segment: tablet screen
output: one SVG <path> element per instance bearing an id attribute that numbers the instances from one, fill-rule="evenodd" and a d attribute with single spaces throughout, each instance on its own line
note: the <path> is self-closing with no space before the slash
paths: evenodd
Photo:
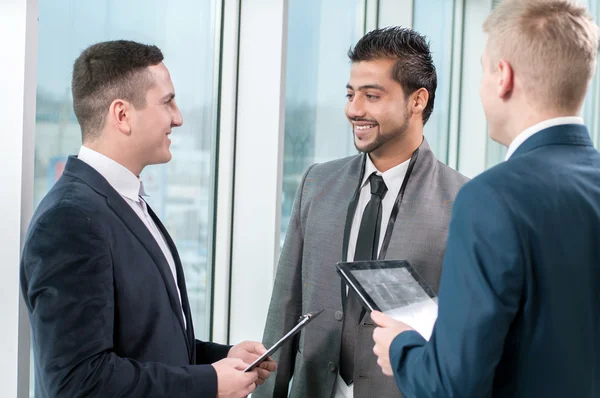
<path id="1" fill-rule="evenodd" d="M 337 264 L 342 276 L 347 275 L 347 281 L 355 289 L 367 308 L 372 307 L 397 320 L 404 322 L 419 332 L 424 338 L 429 339 L 437 316 L 437 299 L 433 291 L 425 281 L 407 261 L 401 260 L 391 260 L 389 261 L 367 261 L 344 263 Z"/>
<path id="2" fill-rule="evenodd" d="M 354 276 L 366 292 L 377 305 L 382 312 L 397 308 L 406 306 L 424 301 L 430 299 L 429 295 L 413 277 L 406 267 L 400 267 L 398 268 L 390 268 L 368 269 L 363 270 L 357 269 L 349 271 Z"/>

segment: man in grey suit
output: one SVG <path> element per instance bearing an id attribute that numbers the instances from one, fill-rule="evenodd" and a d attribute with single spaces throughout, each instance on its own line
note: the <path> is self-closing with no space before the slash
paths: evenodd
<path id="1" fill-rule="evenodd" d="M 401 397 L 393 379 L 382 375 L 372 351 L 373 322 L 365 315 L 357 298 L 343 286 L 335 268 L 336 262 L 376 259 L 407 259 L 437 292 L 453 199 L 467 178 L 437 160 L 423 136 L 423 127 L 432 112 L 436 85 L 436 74 L 428 44 L 422 36 L 410 29 L 393 27 L 373 31 L 364 36 L 349 53 L 352 65 L 347 91 L 346 115 L 352 126 L 356 148 L 363 154 L 312 166 L 306 172 L 298 190 L 284 246 L 280 258 L 264 335 L 264 345 L 270 346 L 295 325 L 300 315 L 310 311 L 324 310 L 323 314 L 301 333 L 292 344 L 285 345 L 274 355 L 279 365 L 277 373 L 253 394 L 257 397 L 287 397 L 301 398 L 360 397 Z"/>

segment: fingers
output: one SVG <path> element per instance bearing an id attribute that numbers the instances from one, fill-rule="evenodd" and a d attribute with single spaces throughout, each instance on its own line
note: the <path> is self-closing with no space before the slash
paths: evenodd
<path id="1" fill-rule="evenodd" d="M 256 369 L 258 377 L 256 384 L 261 385 L 263 384 L 265 380 L 267 380 L 270 376 L 271 372 L 267 370 L 258 368 Z"/>
<path id="2" fill-rule="evenodd" d="M 256 387 L 256 385 L 259 381 L 259 377 L 257 372 L 256 369 L 255 370 L 245 373 L 246 377 L 247 375 L 248 388 L 252 390 L 249 391 L 252 392 Z M 261 384 L 264 382 L 262 380 Z"/>
<path id="3" fill-rule="evenodd" d="M 373 348 L 373 353 L 378 357 L 382 356 L 383 353 L 381 348 L 380 346 L 376 344 Z"/>
<path id="4" fill-rule="evenodd" d="M 381 339 L 383 332 L 384 334 L 384 329 L 381 327 L 376 327 L 373 332 L 373 339 L 375 343 L 378 343 Z"/>
<path id="5" fill-rule="evenodd" d="M 257 386 L 255 382 L 253 381 L 254 382 L 250 382 L 244 390 L 240 391 L 243 397 L 247 397 L 255 390 Z M 251 372 L 247 374 L 254 373 L 255 372 Z"/>
<path id="6" fill-rule="evenodd" d="M 256 383 L 252 383 L 246 390 L 245 395 L 247 396 L 251 394 L 255 390 L 257 386 Z"/>
<path id="7" fill-rule="evenodd" d="M 267 351 L 263 344 L 259 342 L 251 341 L 245 341 L 241 343 L 240 342 L 240 346 L 244 348 L 248 353 L 253 353 L 258 355 L 256 356 L 259 356 L 263 354 Z"/>
<path id="8" fill-rule="evenodd" d="M 230 360 L 234 368 L 234 369 L 243 371 L 244 370 L 250 365 L 238 358 L 231 358 Z"/>
<path id="9" fill-rule="evenodd" d="M 255 382 L 258 378 L 258 368 L 255 368 L 251 371 L 245 373 L 248 375 L 248 380 L 251 382 Z"/>
<path id="10" fill-rule="evenodd" d="M 250 364 L 260 357 L 260 355 L 252 353 L 247 353 L 243 356 L 243 360 Z"/>
<path id="11" fill-rule="evenodd" d="M 277 363 L 273 360 L 270 358 L 269 358 L 263 362 L 259 365 L 260 368 L 273 372 L 277 370 Z"/>
<path id="12" fill-rule="evenodd" d="M 393 376 L 393 370 L 392 370 L 390 362 L 381 358 L 379 358 L 377 362 L 378 366 L 382 369 L 382 373 L 387 376 Z"/>
<path id="13" fill-rule="evenodd" d="M 393 373 L 389 357 L 389 354 L 385 348 L 385 344 L 380 344 L 380 341 L 383 337 L 385 330 L 380 327 L 376 327 L 373 333 L 373 340 L 376 342 L 373 348 L 373 352 L 377 357 L 377 362 L 378 366 L 382 369 L 383 374 L 387 376 L 393 376 Z"/>
<path id="14" fill-rule="evenodd" d="M 389 368 L 391 368 L 390 362 L 382 358 L 378 358 L 377 362 L 378 366 L 380 366 L 384 371 Z"/>
<path id="15" fill-rule="evenodd" d="M 254 352 L 258 354 L 258 356 L 262 355 L 263 354 L 267 351 L 263 344 L 258 342 L 254 342 L 253 349 L 254 347 Z"/>
<path id="16" fill-rule="evenodd" d="M 371 310 L 370 316 L 373 321 L 374 322 L 378 325 L 379 325 L 379 321 L 381 321 L 381 316 L 383 315 L 381 312 L 374 310 L 372 312 Z"/>
<path id="17" fill-rule="evenodd" d="M 394 325 L 396 321 L 390 317 L 378 311 L 372 311 L 370 317 L 371 315 L 371 318 L 378 326 L 383 327 L 387 327 L 392 326 Z"/>
<path id="18" fill-rule="evenodd" d="M 262 355 L 266 350 L 264 346 L 261 343 L 249 341 L 246 341 L 240 344 L 240 346 L 242 348 L 242 352 L 239 353 L 241 358 L 247 362 L 252 363 Z"/>

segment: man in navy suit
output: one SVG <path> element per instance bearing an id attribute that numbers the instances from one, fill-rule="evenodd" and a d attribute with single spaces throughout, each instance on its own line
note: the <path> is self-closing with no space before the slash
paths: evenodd
<path id="1" fill-rule="evenodd" d="M 483 173 L 464 186 L 455 199 L 440 284 L 438 318 L 429 342 L 406 325 L 374 312 L 371 317 L 379 326 L 373 334 L 378 362 L 385 374 L 394 376 L 399 389 L 408 397 L 566 397 L 589 398 L 600 396 L 600 170 L 600 154 L 594 149 L 587 129 L 578 116 L 595 69 L 598 43 L 597 28 L 586 10 L 575 2 L 564 0 L 517 0 L 501 2 L 483 25 L 488 39 L 482 59 L 483 75 L 480 91 L 491 138 L 508 147 L 507 161 Z"/>
<path id="2" fill-rule="evenodd" d="M 21 259 L 21 287 L 30 316 L 36 375 L 35 393 L 42 397 L 246 397 L 276 369 L 273 361 L 264 362 L 256 371 L 244 373 L 245 366 L 266 351 L 261 343 L 245 342 L 232 347 L 195 340 L 183 269 L 175 246 L 166 229 L 143 199 L 144 191 L 139 176 L 145 166 L 167 162 L 171 159 L 169 134 L 183 122 L 169 73 L 159 48 L 128 41 L 113 41 L 95 44 L 84 51 L 74 63 L 72 86 L 74 110 L 82 130 L 83 144 L 78 156 L 69 158 L 62 176 L 39 205 L 30 224 Z"/>

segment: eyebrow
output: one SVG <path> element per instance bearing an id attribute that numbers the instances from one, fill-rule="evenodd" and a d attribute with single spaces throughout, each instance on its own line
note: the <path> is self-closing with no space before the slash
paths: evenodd
<path id="1" fill-rule="evenodd" d="M 370 89 L 374 89 L 382 91 L 386 91 L 384 87 L 380 85 L 376 84 L 368 84 L 366 85 L 361 86 L 356 90 L 361 91 Z M 346 87 L 347 89 L 354 90 L 354 88 L 349 84 L 347 84 Z"/>
<path id="2" fill-rule="evenodd" d="M 166 102 L 176 97 L 174 93 L 169 93 L 162 97 L 160 101 L 162 102 L 162 101 Z"/>

